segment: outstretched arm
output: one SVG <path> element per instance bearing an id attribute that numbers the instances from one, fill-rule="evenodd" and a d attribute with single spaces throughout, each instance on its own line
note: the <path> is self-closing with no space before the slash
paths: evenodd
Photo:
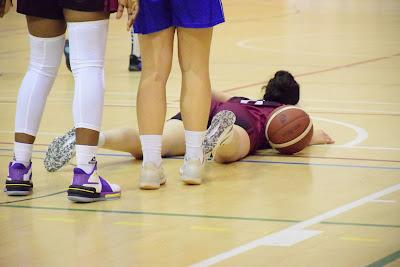
<path id="1" fill-rule="evenodd" d="M 334 142 L 334 140 L 324 131 L 320 129 L 315 129 L 317 130 L 314 130 L 312 138 L 309 145 L 330 144 L 333 144 Z"/>

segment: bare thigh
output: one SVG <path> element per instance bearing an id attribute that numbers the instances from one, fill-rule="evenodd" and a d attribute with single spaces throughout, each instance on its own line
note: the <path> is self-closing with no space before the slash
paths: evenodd
<path id="1" fill-rule="evenodd" d="M 185 154 L 185 145 L 184 128 L 182 120 L 173 119 L 167 121 L 164 126 L 163 136 L 162 143 L 162 157 L 177 156 L 181 156 Z"/>

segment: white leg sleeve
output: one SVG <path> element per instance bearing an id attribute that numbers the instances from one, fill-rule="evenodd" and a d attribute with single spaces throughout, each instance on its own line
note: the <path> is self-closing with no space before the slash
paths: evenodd
<path id="1" fill-rule="evenodd" d="M 70 58 L 71 68 L 74 76 L 75 84 L 75 90 L 73 104 L 73 115 L 76 128 L 85 128 L 100 131 L 104 99 L 104 59 L 108 27 L 108 20 L 98 20 L 100 21 L 78 22 L 68 23 L 68 30 L 70 46 Z"/>
<path id="2" fill-rule="evenodd" d="M 21 85 L 18 96 L 16 109 L 15 132 L 28 134 L 34 136 L 36 136 L 46 101 L 48 95 L 56 77 L 61 60 L 65 40 L 64 35 L 52 38 L 41 38 L 30 35 L 30 59 L 29 66 Z"/>
<path id="3" fill-rule="evenodd" d="M 141 56 L 140 51 L 140 47 L 138 38 L 138 34 L 134 33 L 133 30 L 133 26 L 132 28 L 131 38 L 132 46 L 132 54 L 138 57 L 140 57 Z"/>

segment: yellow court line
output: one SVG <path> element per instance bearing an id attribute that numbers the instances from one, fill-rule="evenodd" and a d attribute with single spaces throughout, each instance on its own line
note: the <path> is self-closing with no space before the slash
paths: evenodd
<path id="1" fill-rule="evenodd" d="M 118 225 L 134 226 L 150 226 L 153 224 L 143 223 L 134 222 L 122 221 L 118 221 L 120 222 L 116 222 L 113 224 Z"/>
<path id="2" fill-rule="evenodd" d="M 204 231 L 217 231 L 215 232 L 229 231 L 229 229 L 225 228 L 209 227 L 196 226 L 193 226 L 189 228 L 193 230 Z"/>
<path id="3" fill-rule="evenodd" d="M 368 242 L 373 243 L 380 242 L 380 240 L 378 239 L 363 238 L 357 237 L 340 237 L 341 240 L 351 241 L 364 242 Z"/>
<path id="4" fill-rule="evenodd" d="M 47 218 L 41 218 L 41 220 L 46 221 L 62 222 L 67 223 L 74 223 L 77 221 L 74 219 L 70 219 L 59 217 L 49 217 Z"/>

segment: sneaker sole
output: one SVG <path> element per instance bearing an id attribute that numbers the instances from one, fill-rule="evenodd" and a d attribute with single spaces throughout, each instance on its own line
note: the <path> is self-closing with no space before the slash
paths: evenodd
<path id="1" fill-rule="evenodd" d="M 230 111 L 225 110 L 220 112 L 213 118 L 210 126 L 207 131 L 205 140 L 203 144 L 204 148 L 204 152 L 206 159 L 224 140 L 225 142 L 227 134 L 231 132 L 234 124 L 236 120 L 236 117 L 234 113 Z M 216 128 L 217 128 L 216 132 L 209 136 Z"/>
<path id="2" fill-rule="evenodd" d="M 141 189 L 148 190 L 152 190 L 159 189 L 160 187 L 166 183 L 166 178 L 163 178 L 160 183 L 148 182 L 140 182 L 139 187 Z"/>
<path id="3" fill-rule="evenodd" d="M 55 138 L 49 146 L 44 159 L 44 165 L 47 171 L 52 172 L 56 171 L 66 165 L 75 155 L 75 147 L 76 141 L 71 142 L 64 146 L 65 143 L 75 134 L 75 130 L 71 130 L 63 136 Z"/>
<path id="4" fill-rule="evenodd" d="M 187 178 L 181 177 L 181 179 L 185 184 L 190 185 L 198 185 L 202 184 L 202 179 L 198 178 Z"/>
<path id="5" fill-rule="evenodd" d="M 33 185 L 27 182 L 25 183 L 14 183 L 7 181 L 6 180 L 5 192 L 7 195 L 12 196 L 25 196 L 31 194 L 32 192 Z"/>
<path id="6" fill-rule="evenodd" d="M 99 201 L 111 200 L 115 199 L 120 198 L 121 194 L 121 192 L 109 193 L 102 196 L 101 193 L 97 193 L 94 188 L 82 186 L 78 186 L 72 185 L 74 186 L 70 186 L 67 192 L 67 197 L 70 201 L 77 202 L 81 202 L 85 203 Z"/>
<path id="7" fill-rule="evenodd" d="M 113 197 L 108 196 L 97 198 L 84 197 L 76 196 L 67 196 L 68 200 L 73 201 L 71 202 L 84 203 L 88 203 L 92 202 L 103 201 L 119 199 L 120 198 L 120 194 L 119 192 L 118 196 L 111 196 Z"/>
<path id="8" fill-rule="evenodd" d="M 31 191 L 5 191 L 8 196 L 26 196 L 31 194 L 33 192 Z"/>

